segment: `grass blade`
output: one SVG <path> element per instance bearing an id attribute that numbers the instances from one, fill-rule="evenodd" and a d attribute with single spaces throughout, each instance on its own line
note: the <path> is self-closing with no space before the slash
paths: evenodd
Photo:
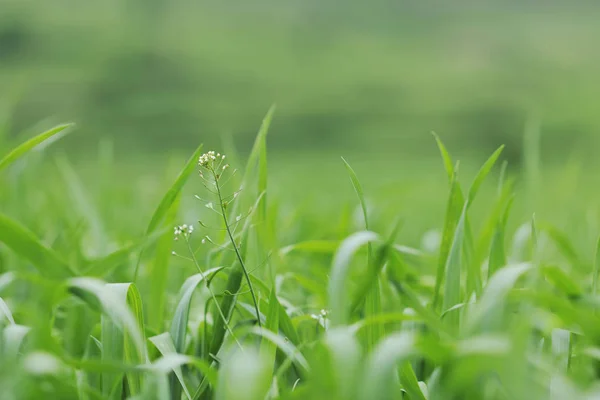
<path id="1" fill-rule="evenodd" d="M 17 147 L 10 152 L 0 160 L 0 171 L 4 169 L 40 144 L 45 141 L 64 131 L 66 129 L 74 125 L 72 124 L 62 124 L 64 125 L 59 125 L 28 140 Z"/>
<path id="2" fill-rule="evenodd" d="M 379 239 L 378 235 L 369 231 L 363 231 L 354 234 L 344 240 L 337 250 L 333 260 L 328 288 L 329 308 L 331 312 L 331 318 L 332 326 L 345 325 L 349 322 L 348 313 L 346 306 L 348 302 L 347 299 L 348 295 L 346 286 L 351 262 L 354 255 L 359 248 L 369 243 Z"/>
<path id="3" fill-rule="evenodd" d="M 32 263 L 40 273 L 44 277 L 56 279 L 71 277 L 77 273 L 55 252 L 41 243 L 32 232 L 7 216 L 0 214 L 0 242 L 4 244 L 18 255 Z"/>
<path id="4" fill-rule="evenodd" d="M 463 247 L 465 224 L 467 209 L 467 204 L 465 204 L 455 232 L 454 237 L 445 268 L 445 291 L 443 303 L 443 310 L 446 311 L 460 303 L 461 277 Z M 446 316 L 446 321 L 451 331 L 458 332 L 459 326 L 459 314 L 456 312 L 451 312 Z"/>
<path id="5" fill-rule="evenodd" d="M 446 213 L 439 254 L 434 291 L 432 302 L 432 308 L 437 311 L 441 294 L 442 283 L 444 278 L 447 261 L 456 230 L 456 226 L 460 216 L 462 205 L 463 207 L 462 193 L 458 179 L 458 163 L 453 170 L 453 175 L 450 184 L 450 192 L 447 204 Z"/>
<path id="6" fill-rule="evenodd" d="M 490 156 L 482 166 L 478 172 L 469 190 L 468 197 L 468 204 L 472 204 L 482 184 L 485 180 L 501 154 L 504 148 L 504 145 L 502 145 Z"/>
<path id="7" fill-rule="evenodd" d="M 159 351 L 161 355 L 166 356 L 174 354 L 177 354 L 171 335 L 167 332 L 154 336 L 148 339 Z M 181 399 L 181 391 L 182 387 L 187 400 L 191 400 L 191 395 L 185 383 L 181 367 L 176 365 L 172 370 L 176 378 L 179 382 L 179 385 L 172 381 L 170 383 L 171 399 Z"/>
<path id="8" fill-rule="evenodd" d="M 175 202 L 178 196 L 190 175 L 196 169 L 198 161 L 203 149 L 203 145 L 200 145 L 188 160 L 176 180 L 163 197 L 161 201 L 153 214 L 146 230 L 146 234 L 149 234 L 155 230 L 160 224 L 168 213 L 168 211 Z"/>

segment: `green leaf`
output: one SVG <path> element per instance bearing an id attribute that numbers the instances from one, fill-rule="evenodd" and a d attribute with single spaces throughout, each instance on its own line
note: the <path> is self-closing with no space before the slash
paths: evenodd
<path id="1" fill-rule="evenodd" d="M 0 214 L 0 241 L 21 257 L 29 261 L 39 271 L 41 275 L 48 278 L 57 279 L 71 277 L 77 273 L 64 261 L 60 257 L 57 253 L 42 244 L 31 231 L 5 215 Z"/>
<path id="2" fill-rule="evenodd" d="M 470 188 L 468 195 L 468 205 L 472 204 L 482 184 L 490 172 L 505 147 L 502 145 L 493 153 L 483 165 L 478 172 Z"/>
<path id="3" fill-rule="evenodd" d="M 514 197 L 511 197 L 505 207 L 502 215 L 497 224 L 492 240 L 488 265 L 488 279 L 499 269 L 506 265 L 507 259 L 505 249 L 505 237 L 506 227 L 511 208 L 513 203 Z"/>
<path id="4" fill-rule="evenodd" d="M 583 294 L 583 290 L 580 285 L 567 274 L 567 273 L 557 266 L 553 265 L 549 265 L 544 267 L 543 265 L 542 270 L 547 280 L 551 282 L 554 286 L 563 292 L 568 296 L 573 297 L 578 297 Z"/>
<path id="5" fill-rule="evenodd" d="M 56 159 L 57 166 L 65 182 L 70 196 L 69 197 L 72 201 L 73 211 L 86 221 L 89 228 L 90 236 L 96 252 L 103 253 L 108 243 L 108 239 L 105 230 L 103 221 L 99 213 L 97 208 L 93 203 L 89 197 L 84 186 L 73 168 L 66 157 L 61 157 Z"/>
<path id="6" fill-rule="evenodd" d="M 279 326 L 280 304 L 277 298 L 275 287 L 273 287 L 269 296 L 269 301 L 267 311 L 264 328 L 276 334 L 279 334 Z M 267 341 L 262 341 L 260 349 L 262 355 L 267 362 L 267 366 L 269 375 L 273 375 L 277 347 L 273 342 Z"/>
<path id="7" fill-rule="evenodd" d="M 187 180 L 193 171 L 196 170 L 198 160 L 202 152 L 203 145 L 200 145 L 186 163 L 176 180 L 163 197 L 155 211 L 147 227 L 146 234 L 150 234 L 152 232 L 158 227 L 165 217 L 181 191 Z"/>
<path id="8" fill-rule="evenodd" d="M 174 202 L 168 211 L 162 224 L 164 228 L 164 232 L 159 239 L 155 247 L 154 260 L 148 266 L 148 275 L 150 278 L 150 291 L 152 295 L 148 304 L 148 309 L 153 310 L 149 317 L 149 325 L 158 332 L 164 330 L 164 318 L 165 304 L 167 293 L 167 284 L 169 276 L 169 266 L 172 258 L 173 234 L 172 228 L 177 225 L 176 221 L 178 213 L 180 198 L 180 194 L 178 194 Z"/>
<path id="9" fill-rule="evenodd" d="M 187 333 L 189 314 L 192 296 L 199 284 L 206 283 L 205 279 L 209 279 L 215 274 L 222 270 L 224 267 L 218 267 L 207 270 L 203 273 L 193 275 L 186 280 L 182 286 L 178 296 L 177 304 L 171 324 L 170 333 L 173 339 L 176 352 L 180 353 L 184 353 L 185 349 L 185 338 Z"/>
<path id="10" fill-rule="evenodd" d="M 509 292 L 515 285 L 518 279 L 532 268 L 531 264 L 524 263 L 509 266 L 499 269 L 490 279 L 481 298 L 471 310 L 466 321 L 466 331 L 472 333 L 481 326 L 483 322 L 486 318 L 496 323 L 502 310 L 503 302 Z"/>
<path id="11" fill-rule="evenodd" d="M 362 350 L 352 331 L 344 327 L 330 329 L 327 331 L 324 342 L 330 354 L 333 373 L 333 378 L 336 390 L 339 399 L 351 399 L 355 397 L 356 391 L 360 381 L 360 370 L 362 359 Z"/>
<path id="12" fill-rule="evenodd" d="M 399 370 L 399 376 L 400 382 L 405 390 L 408 394 L 411 400 L 427 400 L 421 389 L 412 366 L 410 362 L 405 361 L 401 366 Z"/>
<path id="13" fill-rule="evenodd" d="M 467 211 L 467 204 L 465 204 L 459 221 L 456 230 L 445 268 L 445 291 L 443 305 L 443 309 L 447 310 L 460 303 L 462 257 L 466 215 Z M 459 324 L 459 316 L 457 312 L 452 312 L 447 316 L 446 321 L 452 332 L 458 332 Z"/>
<path id="14" fill-rule="evenodd" d="M 396 333 L 385 338 L 376 348 L 370 356 L 365 365 L 363 373 L 364 377 L 364 383 L 360 389 L 359 399 L 364 400 L 382 400 L 393 399 L 393 386 L 397 365 L 408 360 L 415 355 L 415 340 L 412 335 L 404 333 Z"/>
<path id="15" fill-rule="evenodd" d="M 167 332 L 154 336 L 148 339 L 159 351 L 161 355 L 165 356 L 173 354 L 177 354 L 171 335 Z M 181 388 L 183 388 L 184 393 L 189 400 L 192 398 L 190 393 L 185 383 L 182 371 L 180 366 L 173 367 L 173 372 L 180 386 L 176 386 L 176 383 L 172 381 L 170 383 L 171 399 L 181 399 Z"/>
<path id="16" fill-rule="evenodd" d="M 592 294 L 594 295 L 598 294 L 598 281 L 600 273 L 600 237 L 599 237 L 596 244 L 596 249 L 594 261 L 593 275 L 592 290 Z"/>
<path id="17" fill-rule="evenodd" d="M 454 165 L 450 155 L 445 146 L 439 137 L 435 132 L 432 132 L 438 146 L 440 153 L 442 157 L 445 169 L 448 176 L 448 180 L 451 182 L 455 173 L 455 168 L 452 166 Z"/>
<path id="18" fill-rule="evenodd" d="M 344 163 L 351 180 L 352 184 L 357 195 L 358 196 L 365 223 L 365 229 L 369 231 L 369 222 L 367 212 L 367 207 L 364 195 L 364 192 L 355 172 L 347 161 L 342 157 Z"/>
<path id="19" fill-rule="evenodd" d="M 446 265 L 456 230 L 456 226 L 463 206 L 462 194 L 458 180 L 458 162 L 456 166 L 453 170 L 453 174 L 450 185 L 450 194 L 447 202 L 446 213 L 439 254 L 433 298 L 432 303 L 432 308 L 437 311 L 440 298 L 442 285 L 445 273 Z"/>
<path id="20" fill-rule="evenodd" d="M 352 259 L 354 255 L 359 248 L 369 243 L 379 239 L 378 235 L 369 231 L 361 231 L 350 236 L 341 243 L 334 257 L 330 275 L 328 288 L 329 308 L 331 312 L 331 318 L 332 326 L 347 325 L 349 317 L 347 306 L 348 303 L 347 282 Z"/>
<path id="21" fill-rule="evenodd" d="M 214 400 L 262 400 L 267 398 L 267 394 L 271 385 L 272 376 L 269 372 L 269 366 L 270 362 L 257 350 L 250 348 L 243 351 L 238 350 L 234 351 L 227 355 L 223 362 L 219 375 Z"/>
<path id="22" fill-rule="evenodd" d="M 108 284 L 92 278 L 72 278 L 67 283 L 67 288 L 95 309 L 100 308 L 102 312 L 102 361 L 122 363 L 129 365 L 141 365 L 147 363 L 147 352 L 144 333 L 142 327 L 144 326 L 141 299 L 135 285 L 130 283 Z M 123 374 L 114 372 L 102 374 L 102 394 L 115 399 L 121 397 Z M 128 372 L 127 381 L 130 394 L 135 395 L 139 393 L 143 384 L 140 374 L 135 372 Z"/>
<path id="23" fill-rule="evenodd" d="M 5 157 L 0 160 L 0 171 L 4 169 L 28 152 L 35 148 L 39 144 L 49 139 L 68 128 L 74 125 L 72 124 L 64 124 L 55 127 L 34 137 L 23 143 L 8 153 Z"/>

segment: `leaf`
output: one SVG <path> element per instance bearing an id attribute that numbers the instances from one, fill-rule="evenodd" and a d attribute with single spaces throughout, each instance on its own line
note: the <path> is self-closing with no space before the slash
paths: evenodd
<path id="1" fill-rule="evenodd" d="M 583 291 L 579 284 L 560 268 L 554 265 L 549 265 L 547 266 L 543 266 L 542 270 L 547 280 L 549 281 L 556 287 L 570 297 L 577 297 L 582 295 Z"/>
<path id="2" fill-rule="evenodd" d="M 266 398 L 271 384 L 272 377 L 269 373 L 269 361 L 257 350 L 250 348 L 243 351 L 234 351 L 227 355 L 220 370 L 214 400 L 262 400 Z"/>
<path id="3" fill-rule="evenodd" d="M 176 307 L 171 324 L 170 333 L 173 339 L 175 349 L 177 353 L 185 353 L 185 339 L 187 331 L 189 314 L 192 296 L 199 284 L 207 282 L 204 280 L 209 278 L 223 269 L 223 267 L 218 267 L 207 270 L 203 273 L 193 275 L 186 280 L 182 286 L 179 293 Z"/>
<path id="4" fill-rule="evenodd" d="M 308 371 L 310 368 L 308 363 L 300 351 L 291 343 L 281 336 L 262 327 L 255 326 L 249 330 L 249 333 L 256 335 L 273 343 L 290 359 L 297 365 L 301 367 L 304 371 Z"/>
<path id="5" fill-rule="evenodd" d="M 338 398 L 343 399 L 349 399 L 354 398 L 360 378 L 359 374 L 362 360 L 362 351 L 360 345 L 354 336 L 353 331 L 344 327 L 334 328 L 327 331 L 324 341 L 330 354 L 332 365 L 334 383 L 338 394 Z"/>
<path id="6" fill-rule="evenodd" d="M 400 382 L 405 390 L 408 394 L 411 400 L 427 400 L 421 389 L 412 366 L 410 362 L 406 361 L 401 365 L 399 372 L 399 376 Z"/>
<path id="7" fill-rule="evenodd" d="M 382 400 L 394 398 L 392 388 L 397 365 L 402 362 L 407 361 L 415 355 L 415 339 L 411 334 L 401 333 L 396 333 L 385 338 L 375 349 L 368 359 L 363 372 L 364 378 L 364 383 L 360 389 L 359 399 L 364 400 Z"/>
<path id="8" fill-rule="evenodd" d="M 505 249 L 505 235 L 508 218 L 513 203 L 514 197 L 511 197 L 505 207 L 502 216 L 497 223 L 493 238 L 492 239 L 488 264 L 488 279 L 499 269 L 506 265 L 507 259 Z"/>
<path id="9" fill-rule="evenodd" d="M 527 272 L 533 267 L 528 263 L 523 263 L 505 267 L 498 270 L 490 279 L 481 298 L 471 310 L 466 321 L 466 331 L 471 333 L 481 326 L 485 318 L 493 319 L 497 319 L 499 314 L 502 310 L 502 302 L 521 276 Z"/>
<path id="10" fill-rule="evenodd" d="M 173 234 L 172 229 L 176 223 L 181 195 L 179 193 L 172 205 L 169 209 L 162 224 L 164 228 L 164 232 L 160 237 L 155 247 L 154 260 L 148 266 L 148 275 L 150 278 L 150 291 L 152 294 L 147 308 L 154 311 L 149 315 L 149 326 L 159 332 L 164 329 L 164 318 L 165 304 L 167 293 L 167 285 L 169 274 L 169 267 L 172 256 Z"/>
<path id="11" fill-rule="evenodd" d="M 450 185 L 450 194 L 447 202 L 446 213 L 439 254 L 433 298 L 432 303 L 432 308 L 437 311 L 441 292 L 442 285 L 444 278 L 446 265 L 456 230 L 456 225 L 460 216 L 462 205 L 463 207 L 462 193 L 458 179 L 458 163 L 453 170 L 453 174 Z"/>
<path id="12" fill-rule="evenodd" d="M 62 124 L 64 125 L 59 125 L 28 140 L 17 147 L 10 152 L 3 158 L 0 161 L 0 171 L 4 169 L 18 159 L 41 143 L 49 139 L 68 128 L 74 125 L 72 124 Z"/>
<path id="13" fill-rule="evenodd" d="M 14 325 L 15 323 L 12 313 L 10 309 L 4 300 L 0 297 L 0 317 L 4 317 L 8 320 L 9 324 Z M 0 318 L 0 322 L 1 322 L 3 318 Z"/>
<path id="14" fill-rule="evenodd" d="M 141 299 L 135 285 L 130 283 L 108 284 L 92 278 L 72 278 L 67 283 L 68 289 L 94 308 L 100 307 L 103 313 L 102 320 L 102 361 L 139 365 L 147 363 L 147 352 L 143 330 L 141 329 L 144 325 Z M 102 378 L 103 394 L 115 399 L 120 397 L 122 385 L 122 373 L 105 373 Z M 129 372 L 127 376 L 128 387 L 131 395 L 139 394 L 143 383 L 139 373 Z"/>
<path id="15" fill-rule="evenodd" d="M 448 176 L 448 181 L 452 181 L 453 177 L 455 174 L 455 169 L 453 166 L 453 162 L 450 155 L 445 146 L 439 137 L 435 132 L 432 132 L 438 146 L 440 153 L 442 157 L 445 169 Z"/>
<path id="16" fill-rule="evenodd" d="M 269 296 L 269 299 L 265 324 L 264 327 L 275 334 L 279 334 L 279 326 L 280 304 L 277 298 L 275 287 L 273 287 Z M 262 341 L 261 343 L 260 350 L 267 363 L 268 374 L 272 377 L 274 370 L 275 359 L 277 347 L 273 342 L 267 341 Z"/>
<path id="17" fill-rule="evenodd" d="M 446 275 L 445 280 L 445 291 L 443 305 L 443 309 L 447 310 L 460 303 L 461 271 L 465 222 L 467 210 L 467 205 L 466 203 L 458 223 L 450 251 L 445 268 Z M 454 312 L 448 315 L 446 320 L 452 332 L 458 332 L 459 324 L 459 317 L 458 313 Z"/>
<path id="18" fill-rule="evenodd" d="M 364 192 L 355 172 L 346 160 L 342 156 L 342 161 L 343 161 L 350 177 L 352 184 L 357 195 L 358 196 L 365 223 L 365 229 L 369 231 L 369 222 L 367 212 L 367 207 L 364 195 Z"/>
<path id="19" fill-rule="evenodd" d="M 3 359 L 4 361 L 16 359 L 26 336 L 27 336 L 31 329 L 26 326 L 16 324 L 12 324 L 6 327 L 5 327 L 2 333 L 3 335 Z"/>
<path id="20" fill-rule="evenodd" d="M 43 245 L 35 236 L 35 235 L 17 222 L 0 213 L 0 241 L 20 256 L 31 262 L 34 267 L 39 271 L 41 275 L 47 278 L 59 279 L 74 276 L 75 272 L 67 263 L 63 261 L 57 253 Z"/>
<path id="21" fill-rule="evenodd" d="M 171 335 L 167 332 L 148 338 L 155 346 L 163 356 L 169 356 L 167 355 L 177 354 Z M 176 386 L 176 383 L 172 381 L 170 383 L 171 399 L 181 399 L 181 388 L 183 388 L 184 393 L 189 400 L 192 398 L 190 393 L 185 383 L 182 371 L 180 366 L 175 366 L 172 370 L 176 378 L 181 386 Z"/>
<path id="22" fill-rule="evenodd" d="M 105 248 L 108 244 L 108 239 L 105 231 L 104 224 L 96 206 L 93 203 L 86 192 L 86 190 L 81 181 L 66 157 L 61 157 L 56 160 L 57 165 L 69 192 L 73 207 L 73 211 L 79 214 L 80 217 L 86 220 L 90 229 L 91 241 L 96 248 L 94 250 L 101 253 L 105 251 Z"/>
<path id="23" fill-rule="evenodd" d="M 597 241 L 594 262 L 593 276 L 592 289 L 592 294 L 597 296 L 598 292 L 598 281 L 600 273 L 600 236 Z"/>
<path id="24" fill-rule="evenodd" d="M 348 323 L 348 311 L 345 306 L 348 304 L 347 297 L 347 280 L 349 273 L 350 264 L 355 253 L 359 248 L 369 243 L 379 239 L 378 235 L 369 231 L 361 231 L 350 236 L 343 241 L 339 247 L 334 257 L 330 275 L 328 288 L 329 308 L 331 312 L 331 318 L 332 326 L 345 325 Z"/>
<path id="25" fill-rule="evenodd" d="M 321 253 L 326 254 L 330 254 L 335 252 L 340 243 L 339 241 L 329 240 L 310 240 L 289 245 L 284 247 L 279 250 L 279 254 L 282 256 L 286 256 L 290 253 L 296 252 L 313 253 L 319 254 Z"/>
<path id="26" fill-rule="evenodd" d="M 160 224 L 175 201 L 192 172 L 196 169 L 197 164 L 204 145 L 200 145 L 186 163 L 176 180 L 163 197 L 155 211 L 150 221 L 145 234 L 149 234 L 155 230 Z"/>
<path id="27" fill-rule="evenodd" d="M 470 188 L 468 195 L 468 203 L 469 205 L 473 203 L 475 197 L 479 190 L 481 185 L 484 181 L 495 164 L 500 155 L 504 149 L 504 145 L 502 145 L 493 153 L 483 165 L 478 172 Z"/>
<path id="28" fill-rule="evenodd" d="M 111 274 L 113 270 L 128 263 L 132 254 L 137 251 L 140 251 L 143 247 L 152 243 L 166 233 L 166 232 L 159 230 L 143 238 L 136 243 L 124 247 L 104 256 L 93 259 L 89 261 L 84 272 L 86 276 L 102 278 Z M 168 229 L 169 235 L 173 230 Z"/>

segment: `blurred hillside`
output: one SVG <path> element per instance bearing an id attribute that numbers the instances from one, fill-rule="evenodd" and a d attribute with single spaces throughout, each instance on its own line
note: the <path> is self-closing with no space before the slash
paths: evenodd
<path id="1" fill-rule="evenodd" d="M 106 0 L 101 2 L 21 0 L 0 0 L 0 113 L 5 132 L 17 136 L 52 115 L 52 121 L 76 121 L 83 133 L 68 142 L 77 148 L 96 147 L 99 137 L 112 137 L 119 145 L 146 151 L 190 147 L 200 141 L 217 142 L 222 134 L 232 134 L 241 145 L 251 142 L 259 121 L 273 102 L 279 105 L 270 144 L 275 149 L 296 151 L 333 148 L 346 151 L 367 149 L 417 155 L 425 142 L 432 151 L 430 130 L 442 133 L 450 145 L 458 146 L 465 152 L 491 149 L 502 143 L 508 144 L 509 159 L 519 161 L 523 127 L 529 114 L 539 114 L 543 125 L 545 153 L 551 157 L 592 148 L 600 127 L 597 99 L 600 89 L 598 40 L 600 8 L 592 2 L 438 2 L 368 1 L 271 1 Z"/>

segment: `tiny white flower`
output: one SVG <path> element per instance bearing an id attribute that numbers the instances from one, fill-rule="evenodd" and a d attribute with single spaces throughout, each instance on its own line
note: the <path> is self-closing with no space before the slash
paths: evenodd
<path id="1" fill-rule="evenodd" d="M 242 217 L 241 214 L 237 216 L 236 217 L 236 222 L 239 222 L 240 221 Z"/>
<path id="2" fill-rule="evenodd" d="M 206 204 L 206 208 L 213 209 L 213 204 L 214 203 L 210 202 Z"/>

